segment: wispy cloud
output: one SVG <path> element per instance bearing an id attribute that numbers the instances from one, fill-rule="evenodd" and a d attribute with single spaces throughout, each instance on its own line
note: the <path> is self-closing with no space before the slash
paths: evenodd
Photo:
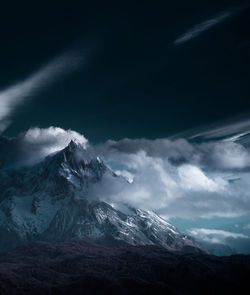
<path id="1" fill-rule="evenodd" d="M 4 131 L 8 126 L 12 122 L 10 117 L 15 109 L 22 103 L 24 103 L 27 99 L 32 97 L 35 93 L 48 86 L 52 83 L 66 75 L 74 71 L 82 65 L 84 58 L 79 52 L 73 50 L 65 53 L 56 58 L 24 80 L 1 91 L 0 92 L 0 132 Z"/>
<path id="2" fill-rule="evenodd" d="M 228 232 L 228 231 L 213 229 L 198 228 L 194 228 L 194 229 L 189 230 L 189 234 L 198 239 L 198 240 L 202 240 L 210 243 L 227 244 L 227 239 L 240 239 L 238 238 L 245 239 L 250 239 L 249 237 L 241 233 Z"/>
<path id="3" fill-rule="evenodd" d="M 206 127 L 199 131 L 197 130 L 192 130 L 193 134 L 188 137 L 191 139 L 197 138 L 206 139 L 214 139 L 212 140 L 223 138 L 225 137 L 224 141 L 237 141 L 241 139 L 250 133 L 250 120 L 248 119 L 240 119 L 242 120 L 233 121 L 226 123 L 219 124 L 215 125 L 212 127 Z"/>
<path id="4" fill-rule="evenodd" d="M 173 42 L 175 46 L 176 45 L 180 45 L 191 40 L 191 39 L 195 38 L 204 32 L 208 30 L 227 19 L 228 18 L 234 13 L 230 11 L 226 11 L 222 13 L 215 17 L 205 21 L 197 25 L 190 29 L 180 36 Z"/>
<path id="5" fill-rule="evenodd" d="M 243 254 L 249 254 L 250 241 L 250 237 L 244 234 L 215 229 L 197 228 L 192 229 L 187 232 L 192 236 L 204 246 L 210 253 L 214 253 L 216 255 L 220 255 Z"/>

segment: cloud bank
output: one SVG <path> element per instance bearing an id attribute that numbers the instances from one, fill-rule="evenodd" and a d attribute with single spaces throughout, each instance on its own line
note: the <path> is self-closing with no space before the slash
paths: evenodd
<path id="1" fill-rule="evenodd" d="M 100 157 L 118 174 L 124 176 L 128 181 L 119 181 L 115 178 L 104 177 L 101 183 L 95 184 L 92 195 L 111 204 L 126 203 L 138 207 L 153 210 L 165 217 L 176 217 L 187 218 L 220 216 L 225 217 L 239 216 L 250 212 L 250 154 L 249 145 L 244 145 L 238 142 L 221 140 L 198 143 L 191 142 L 183 138 L 174 140 L 166 139 L 149 140 L 145 139 L 125 139 L 118 141 L 110 141 L 97 145 L 91 145 L 83 135 L 71 130 L 66 130 L 56 127 L 44 128 L 46 129 L 32 128 L 13 139 L 0 138 L 0 162 L 2 166 L 6 163 L 18 166 L 35 164 L 46 156 L 63 148 L 73 139 L 81 142 L 89 153 Z"/>
<path id="2" fill-rule="evenodd" d="M 104 145 L 95 146 L 95 151 L 104 158 L 109 165 L 124 175 L 124 171 L 130 173 L 129 178 L 134 180 L 130 186 L 113 196 L 113 200 L 127 201 L 131 204 L 153 210 L 166 217 L 178 216 L 184 218 L 221 216 L 222 217 L 231 217 L 249 213 L 250 207 L 250 163 L 250 150 L 249 145 L 250 139 L 246 137 L 243 144 L 231 136 L 233 131 L 234 134 L 244 126 L 246 133 L 248 124 L 244 122 L 235 122 L 235 126 L 223 126 L 223 133 L 227 138 L 204 141 L 190 141 L 184 138 L 174 139 L 157 139 L 153 140 L 143 139 L 124 139 L 117 141 L 108 140 Z"/>
<path id="3" fill-rule="evenodd" d="M 73 50 L 64 53 L 60 56 L 56 58 L 26 79 L 16 84 L 11 86 L 4 90 L 0 91 L 0 132 L 3 132 L 8 126 L 11 122 L 11 116 L 16 108 L 23 103 L 28 99 L 32 98 L 37 92 L 44 88 L 49 86 L 53 83 L 60 78 L 71 73 L 81 66 L 84 59 L 79 52 Z"/>
<path id="4" fill-rule="evenodd" d="M 210 162 L 211 154 L 209 153 L 201 155 L 204 161 L 207 158 L 207 166 L 203 165 L 197 160 L 193 163 L 178 161 L 173 164 L 169 161 L 168 157 L 150 156 L 145 151 L 139 151 L 134 154 L 122 152 L 111 153 L 106 153 L 104 157 L 111 166 L 120 168 L 121 171 L 129 171 L 133 176 L 133 180 L 132 184 L 124 188 L 119 192 L 112 195 L 109 184 L 100 190 L 100 196 L 101 198 L 104 190 L 109 197 L 109 201 L 116 202 L 126 202 L 135 206 L 153 210 L 165 217 L 169 217 L 178 216 L 184 218 L 221 216 L 228 217 L 237 216 L 250 211 L 250 199 L 248 193 L 250 186 L 248 179 L 250 175 L 249 172 L 238 172 L 238 170 L 224 169 L 213 170 L 214 163 Z"/>

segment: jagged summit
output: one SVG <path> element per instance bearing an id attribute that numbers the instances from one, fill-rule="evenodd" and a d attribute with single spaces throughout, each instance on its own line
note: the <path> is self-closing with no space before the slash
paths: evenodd
<path id="1" fill-rule="evenodd" d="M 86 144 L 81 144 L 83 143 L 78 140 L 79 139 L 74 138 L 72 139 L 71 139 L 69 143 L 65 148 L 67 148 L 71 150 L 72 151 L 77 150 L 75 149 L 79 149 L 86 150 L 87 149 Z"/>
<path id="2" fill-rule="evenodd" d="M 63 150 L 64 152 L 73 153 L 78 152 L 76 151 L 80 152 L 85 153 L 83 152 L 87 153 L 87 147 L 80 142 L 76 139 L 72 139 L 69 143 Z M 88 152 L 89 153 L 90 153 L 89 149 Z"/>
<path id="3" fill-rule="evenodd" d="M 93 159 L 98 158 L 100 161 L 100 158 L 91 150 L 82 145 L 81 143 L 76 140 L 71 140 L 69 144 L 61 151 L 58 151 L 64 154 L 64 160 L 66 161 L 74 158 L 75 162 L 77 161 L 83 163 L 83 162 L 86 164 L 93 160 Z"/>

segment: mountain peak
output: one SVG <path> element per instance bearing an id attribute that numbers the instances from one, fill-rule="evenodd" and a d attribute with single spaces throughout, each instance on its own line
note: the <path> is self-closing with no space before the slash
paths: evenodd
<path id="1" fill-rule="evenodd" d="M 76 139 L 71 139 L 71 140 L 68 145 L 67 147 L 71 150 L 72 150 L 72 151 L 76 149 L 81 148 L 85 149 L 81 143 Z"/>
<path id="2" fill-rule="evenodd" d="M 63 150 L 64 152 L 68 152 L 73 153 L 77 151 L 86 151 L 86 147 L 79 141 L 76 139 L 71 139 L 71 140 L 68 144 Z"/>

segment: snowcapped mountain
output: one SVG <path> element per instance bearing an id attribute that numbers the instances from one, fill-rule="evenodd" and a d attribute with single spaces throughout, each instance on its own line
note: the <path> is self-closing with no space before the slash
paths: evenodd
<path id="1" fill-rule="evenodd" d="M 0 174 L 1 181 L 0 186 L 0 249 L 5 250 L 37 240 L 60 241 L 71 239 L 86 239 L 105 244 L 113 245 L 126 243 L 133 245 L 158 245 L 170 250 L 178 250 L 188 252 L 203 252 L 202 248 L 191 238 L 181 233 L 173 226 L 153 212 L 134 208 L 123 204 L 123 210 L 119 209 L 90 195 L 94 187 L 103 181 L 107 177 L 116 182 L 120 182 L 124 185 L 130 185 L 126 179 L 115 174 L 102 160 L 91 153 L 78 143 L 71 141 L 69 145 L 64 149 L 47 157 L 41 162 L 35 165 L 21 168 L 17 170 L 11 169 L 1 169 Z"/>

